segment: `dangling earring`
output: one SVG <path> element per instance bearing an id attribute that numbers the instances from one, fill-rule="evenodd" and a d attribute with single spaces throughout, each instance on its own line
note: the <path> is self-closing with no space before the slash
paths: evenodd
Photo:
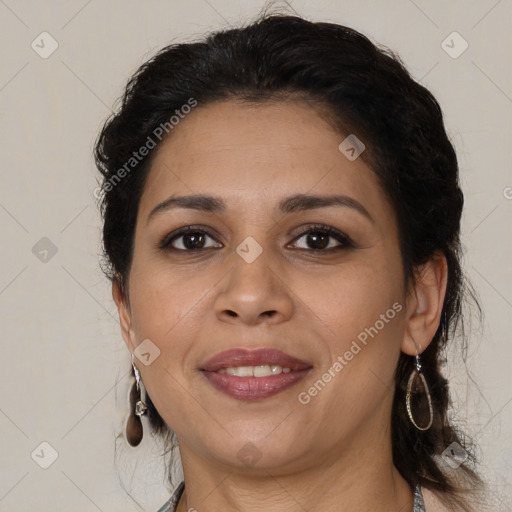
<path id="1" fill-rule="evenodd" d="M 141 378 L 138 370 L 134 363 L 134 356 L 132 352 L 132 365 L 133 373 L 135 377 L 135 381 L 132 386 L 130 393 L 130 414 L 127 421 L 126 432 L 126 437 L 129 444 L 134 447 L 139 445 L 143 436 L 143 428 L 141 418 L 147 411 L 147 404 L 142 400 L 140 388 Z"/>
<path id="2" fill-rule="evenodd" d="M 409 418 L 412 423 L 417 429 L 421 431 L 425 431 L 429 429 L 432 425 L 433 421 L 433 410 L 432 405 L 431 398 L 427 384 L 426 380 L 421 370 L 421 366 L 419 354 L 417 352 L 416 356 L 416 368 L 412 372 L 409 379 L 407 387 L 406 399 L 406 403 L 407 411 Z M 420 427 L 416 422 L 413 417 L 411 406 L 411 393 L 417 392 L 417 390 L 413 391 L 413 384 L 416 377 L 419 377 L 423 384 L 424 392 L 427 398 L 429 410 L 429 421 L 427 427 Z"/>

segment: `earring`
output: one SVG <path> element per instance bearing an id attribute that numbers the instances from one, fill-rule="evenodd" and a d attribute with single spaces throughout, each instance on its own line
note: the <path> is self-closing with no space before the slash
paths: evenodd
<path id="1" fill-rule="evenodd" d="M 139 445 L 143 436 L 143 428 L 141 418 L 147 411 L 147 404 L 142 400 L 140 388 L 141 378 L 138 370 L 134 363 L 134 356 L 132 352 L 132 368 L 135 379 L 130 392 L 130 414 L 127 421 L 126 432 L 126 437 L 129 444 L 134 447 Z"/>
<path id="2" fill-rule="evenodd" d="M 426 380 L 421 370 L 421 366 L 419 354 L 417 352 L 416 357 L 416 368 L 412 372 L 408 381 L 406 397 L 406 405 L 409 418 L 413 425 L 420 431 L 426 431 L 432 426 L 433 420 L 433 411 L 430 393 Z M 421 380 L 423 385 L 424 393 L 426 394 L 429 410 L 429 421 L 427 426 L 421 428 L 415 421 L 412 413 L 411 404 L 411 394 L 419 391 L 418 387 L 413 388 L 414 381 L 418 376 Z"/>

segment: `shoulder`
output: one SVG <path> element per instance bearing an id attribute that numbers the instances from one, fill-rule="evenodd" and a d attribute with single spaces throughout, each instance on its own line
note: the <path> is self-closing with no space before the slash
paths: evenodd
<path id="1" fill-rule="evenodd" d="M 447 507 L 439 497 L 431 491 L 427 489 L 422 489 L 422 494 L 425 506 L 426 512 L 453 512 L 453 510 Z"/>
<path id="2" fill-rule="evenodd" d="M 495 502 L 495 497 L 490 496 L 486 493 L 477 491 L 469 494 L 466 496 L 467 502 L 467 506 L 463 508 L 452 505 L 449 503 L 454 503 L 448 498 L 444 498 L 440 493 L 436 493 L 427 489 L 422 488 L 421 492 L 423 497 L 426 512 L 470 512 L 504 512 L 510 508 L 504 508 Z"/>
<path id="3" fill-rule="evenodd" d="M 169 500 L 165 503 L 162 506 L 157 512 L 175 512 L 180 498 L 184 490 L 184 482 L 182 481 L 176 488 Z"/>

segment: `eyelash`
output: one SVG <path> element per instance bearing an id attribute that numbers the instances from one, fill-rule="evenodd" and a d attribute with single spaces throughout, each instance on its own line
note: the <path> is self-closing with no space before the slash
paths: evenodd
<path id="1" fill-rule="evenodd" d="M 295 237 L 293 241 L 296 241 L 305 235 L 310 234 L 326 234 L 340 242 L 342 245 L 329 249 L 298 249 L 304 251 L 318 253 L 327 253 L 338 250 L 355 248 L 356 246 L 349 236 L 338 230 L 330 226 L 321 224 L 317 224 L 309 226 Z M 214 239 L 210 232 L 199 227 L 191 226 L 187 226 L 166 236 L 160 243 L 158 247 L 163 250 L 168 250 L 177 253 L 196 253 L 211 249 L 211 247 L 200 249 L 176 249 L 170 245 L 173 241 L 187 234 L 204 234 Z"/>

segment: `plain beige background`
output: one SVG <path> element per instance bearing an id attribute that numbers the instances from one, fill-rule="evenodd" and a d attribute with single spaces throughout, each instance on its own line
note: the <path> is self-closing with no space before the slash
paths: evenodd
<path id="1" fill-rule="evenodd" d="M 119 442 L 116 456 L 114 439 L 127 413 L 126 395 L 129 383 L 129 357 L 120 334 L 109 284 L 99 270 L 101 224 L 92 193 L 97 184 L 91 152 L 97 134 L 132 72 L 156 50 L 171 42 L 195 39 L 204 32 L 253 18 L 263 6 L 263 1 L 185 0 L 88 0 L 0 0 L 1 67 L 0 72 L 0 217 L 2 240 L 0 283 L 1 352 L 0 365 L 0 511 L 155 511 L 170 495 L 163 482 L 163 460 L 148 437 L 137 450 Z M 440 0 L 332 1 L 293 0 L 288 8 L 283 1 L 276 3 L 311 19 L 347 24 L 397 51 L 413 74 L 436 95 L 445 113 L 447 128 L 458 152 L 466 204 L 463 222 L 464 266 L 478 291 L 485 314 L 482 326 L 475 325 L 469 343 L 467 369 L 456 349 L 448 367 L 457 411 L 456 417 L 477 440 L 484 469 L 497 500 L 512 495 L 512 391 L 510 366 L 512 361 L 512 277 L 511 258 L 512 176 L 510 169 L 512 78 L 510 63 L 512 4 L 509 0 L 450 1 Z M 122 489 L 129 488 L 138 505 Z M 58 48 L 48 57 L 53 43 Z"/>

